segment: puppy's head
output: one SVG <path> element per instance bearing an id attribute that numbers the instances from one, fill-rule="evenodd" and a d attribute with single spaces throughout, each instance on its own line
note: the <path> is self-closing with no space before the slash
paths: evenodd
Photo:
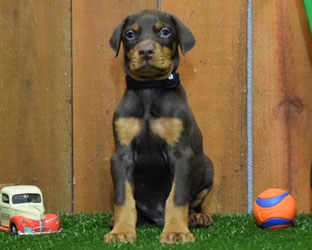
<path id="1" fill-rule="evenodd" d="M 122 42 L 124 47 L 125 59 L 125 69 L 126 73 L 135 79 L 143 81 L 162 79 L 166 79 L 173 72 L 177 69 L 179 62 L 179 56 L 178 47 L 179 45 L 183 54 L 191 50 L 195 44 L 195 38 L 191 32 L 179 19 L 174 16 L 164 12 L 153 10 L 145 10 L 133 15 L 129 16 L 123 21 L 121 25 L 116 28 L 110 40 L 110 44 L 117 57 Z"/>

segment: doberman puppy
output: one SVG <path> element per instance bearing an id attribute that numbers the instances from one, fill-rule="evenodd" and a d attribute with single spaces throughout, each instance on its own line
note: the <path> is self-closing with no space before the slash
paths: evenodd
<path id="1" fill-rule="evenodd" d="M 179 45 L 183 55 L 193 48 L 195 41 L 193 34 L 177 17 L 164 12 L 153 10 L 146 10 L 127 17 L 114 32 L 110 40 L 110 45 L 117 55 L 123 42 L 127 89 L 113 117 L 113 126 L 116 150 L 111 161 L 111 169 L 115 192 L 114 217 L 114 225 L 112 231 L 105 236 L 106 243 L 131 242 L 136 241 L 136 225 L 140 222 L 151 222 L 164 227 L 160 240 L 163 243 L 175 243 L 194 242 L 195 239 L 188 226 L 209 226 L 213 223 L 209 215 L 201 213 L 201 205 L 205 197 L 212 188 L 213 180 L 213 165 L 203 151 L 202 135 L 196 123 L 184 90 L 180 83 L 179 76 L 176 72 L 179 64 Z"/>

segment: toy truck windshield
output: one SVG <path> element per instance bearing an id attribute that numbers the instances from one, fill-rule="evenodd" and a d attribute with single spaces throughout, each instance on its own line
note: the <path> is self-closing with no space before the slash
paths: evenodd
<path id="1" fill-rule="evenodd" d="M 13 195 L 12 200 L 13 204 L 17 204 L 30 203 L 41 203 L 41 198 L 40 194 L 34 194 L 30 193 L 28 194 L 21 194 Z"/>

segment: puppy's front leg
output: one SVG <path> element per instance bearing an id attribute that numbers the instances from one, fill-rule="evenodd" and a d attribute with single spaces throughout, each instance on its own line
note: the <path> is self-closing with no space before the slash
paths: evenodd
<path id="1" fill-rule="evenodd" d="M 170 244 L 181 243 L 194 242 L 195 238 L 189 229 L 189 209 L 190 197 L 191 183 L 192 163 L 194 160 L 194 154 L 192 150 L 188 147 L 184 149 L 176 149 L 171 152 L 169 156 L 171 162 L 174 162 L 174 178 L 171 191 L 168 198 L 166 202 L 165 219 L 165 225 L 163 231 L 161 235 L 160 242 Z"/>
<path id="2" fill-rule="evenodd" d="M 112 158 L 112 174 L 115 191 L 114 218 L 114 226 L 111 232 L 105 236 L 105 242 L 110 244 L 122 242 L 126 243 L 127 242 L 132 243 L 136 241 L 136 231 L 137 213 L 135 205 L 135 201 L 133 197 L 133 189 L 134 189 L 132 181 L 133 163 L 131 150 L 129 147 L 119 146 L 116 152 Z"/>

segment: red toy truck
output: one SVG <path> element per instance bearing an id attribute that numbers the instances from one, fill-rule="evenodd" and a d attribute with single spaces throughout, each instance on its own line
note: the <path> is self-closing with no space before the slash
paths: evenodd
<path id="1" fill-rule="evenodd" d="M 15 235 L 33 235 L 53 233 L 57 233 L 61 231 L 61 221 L 59 216 L 55 214 L 44 214 L 45 211 L 43 203 L 42 194 L 38 187 L 29 185 L 20 185 L 16 186 L 10 186 L 2 188 L 0 194 L 0 230 L 10 232 Z"/>

